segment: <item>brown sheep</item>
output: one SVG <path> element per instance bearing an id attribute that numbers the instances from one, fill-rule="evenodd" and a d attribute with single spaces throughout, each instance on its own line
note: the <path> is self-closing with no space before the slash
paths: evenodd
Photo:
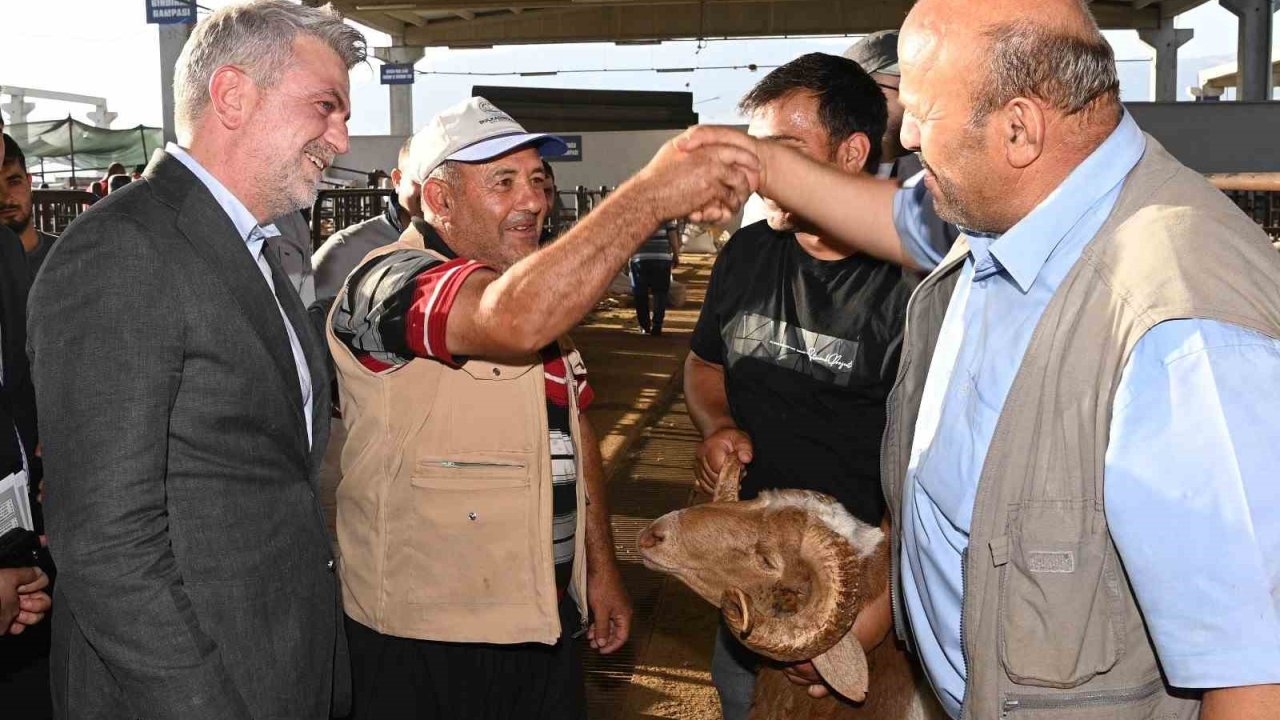
<path id="1" fill-rule="evenodd" d="M 768 659 L 758 673 L 750 720 L 941 720 L 945 716 L 918 669 L 891 638 L 866 655 L 850 629 L 863 605 L 882 594 L 889 580 L 889 550 L 883 530 L 858 521 L 828 495 L 804 490 L 769 491 L 752 501 L 737 501 L 739 466 L 731 459 L 722 473 L 714 501 L 667 514 L 653 522 L 639 538 L 640 551 L 647 567 L 675 576 L 708 601 L 721 608 L 727 627 L 744 645 Z M 812 660 L 825 681 L 848 700 L 832 695 L 817 701 L 784 677 L 779 664 Z"/>

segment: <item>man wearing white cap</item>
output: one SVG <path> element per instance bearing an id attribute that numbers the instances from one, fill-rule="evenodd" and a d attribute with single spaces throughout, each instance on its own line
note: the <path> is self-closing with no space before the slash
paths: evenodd
<path id="1" fill-rule="evenodd" d="M 557 242 L 538 250 L 547 204 L 542 156 L 563 153 L 565 144 L 554 136 L 530 133 L 484 98 L 472 98 L 440 113 L 413 138 L 408 166 L 422 186 L 422 214 L 397 242 L 370 253 L 339 292 L 325 328 L 337 370 L 348 440 L 343 452 L 337 523 L 357 718 L 584 718 L 582 670 L 570 639 L 583 627 L 593 648 L 607 654 L 627 640 L 632 613 L 614 559 L 597 441 L 582 412 L 593 396 L 580 358 L 564 334 L 588 312 L 632 253 L 666 219 L 689 216 L 721 220 L 737 209 L 755 181 L 753 159 L 729 148 L 688 155 L 669 146 Z"/>

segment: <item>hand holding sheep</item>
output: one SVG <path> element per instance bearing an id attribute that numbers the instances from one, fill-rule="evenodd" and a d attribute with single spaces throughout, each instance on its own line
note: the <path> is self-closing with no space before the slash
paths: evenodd
<path id="1" fill-rule="evenodd" d="M 737 461 L 744 466 L 751 462 L 753 455 L 753 447 L 751 439 L 746 433 L 735 427 L 727 427 L 713 433 L 700 443 L 696 451 L 694 470 L 697 487 L 703 492 L 710 494 L 715 492 L 718 480 L 727 458 L 736 456 Z"/>
<path id="2" fill-rule="evenodd" d="M 754 500 L 738 501 L 740 461 L 731 449 L 723 453 L 713 501 L 670 513 L 653 522 L 638 539 L 645 566 L 674 576 L 721 610 L 727 630 L 748 648 L 768 659 L 758 672 L 750 720 L 884 720 L 944 718 L 943 713 L 905 653 L 892 642 L 882 642 L 888 631 L 889 550 L 885 529 L 860 522 L 828 495 L 805 490 L 764 491 Z M 804 673 L 809 662 L 817 674 Z M 828 692 L 828 686 L 841 695 L 840 700 Z M 809 686 L 807 693 L 791 683 Z"/>

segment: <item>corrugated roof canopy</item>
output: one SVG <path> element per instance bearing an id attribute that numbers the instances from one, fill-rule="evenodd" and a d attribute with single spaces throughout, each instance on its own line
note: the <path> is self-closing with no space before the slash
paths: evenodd
<path id="1" fill-rule="evenodd" d="M 695 38 L 862 34 L 900 25 L 914 0 L 392 0 L 332 0 L 333 4 L 355 21 L 389 34 L 407 46 L 480 46 L 506 44 L 638 41 Z M 1172 17 L 1209 0 L 1092 0 L 1093 10 L 1105 29 L 1141 29 L 1158 27 L 1161 18 Z"/>

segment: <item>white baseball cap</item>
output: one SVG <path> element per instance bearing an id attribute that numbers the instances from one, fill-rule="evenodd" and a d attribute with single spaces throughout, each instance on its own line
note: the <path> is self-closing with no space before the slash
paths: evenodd
<path id="1" fill-rule="evenodd" d="M 435 169 L 448 160 L 471 163 L 488 161 L 524 146 L 535 146 L 544 157 L 554 157 L 567 153 L 567 146 L 561 138 L 547 133 L 529 133 L 510 116 L 482 97 L 472 97 L 440 112 L 412 137 L 409 154 L 410 176 L 422 184 Z"/>

